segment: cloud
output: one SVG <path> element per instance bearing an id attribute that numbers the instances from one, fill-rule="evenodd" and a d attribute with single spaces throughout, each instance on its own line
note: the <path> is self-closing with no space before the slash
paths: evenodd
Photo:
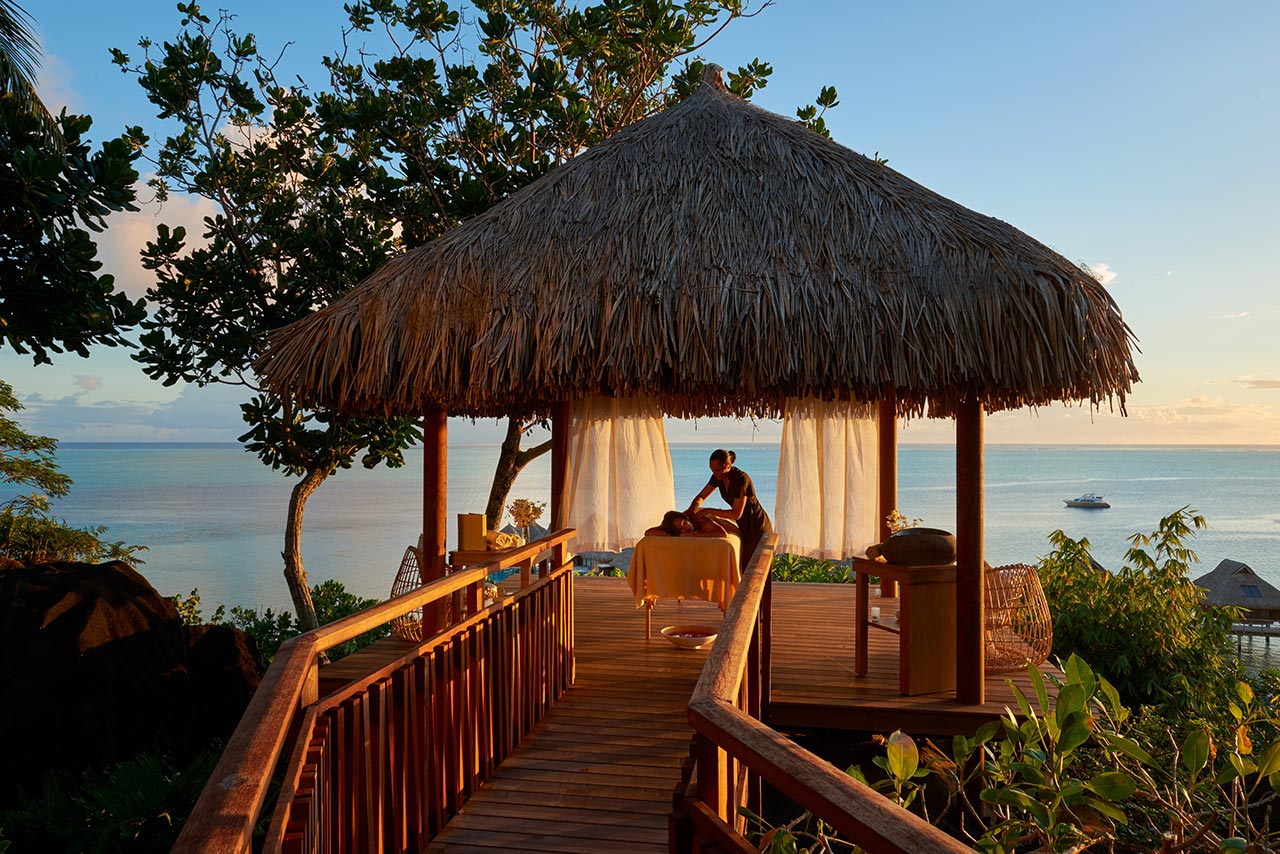
<path id="1" fill-rule="evenodd" d="M 103 380 L 101 376 L 81 375 L 75 375 L 74 381 L 76 386 L 86 392 L 95 391 L 102 388 Z"/>
<path id="2" fill-rule="evenodd" d="M 1242 445 L 1280 444 L 1280 406 L 1260 404 L 1241 405 L 1202 395 L 1168 403 L 1138 404 L 1131 398 L 1128 404 L 1128 418 L 1107 410 L 1094 411 L 1088 406 L 1058 405 L 993 413 L 986 418 L 985 439 L 987 443 L 1031 445 L 1048 444 L 1079 445 L 1090 444 L 1151 445 L 1237 444 Z M 953 443 L 955 436 L 955 422 L 948 419 L 918 419 L 905 424 L 900 434 L 902 443 Z"/>
<path id="3" fill-rule="evenodd" d="M 1103 262 L 1096 264 L 1086 265 L 1089 272 L 1104 286 L 1108 285 L 1117 278 L 1117 274 L 1108 263 Z"/>
<path id="4" fill-rule="evenodd" d="M 1130 414 L 1135 420 L 1159 427 L 1164 442 L 1176 441 L 1255 444 L 1275 443 L 1280 437 L 1280 412 L 1275 407 L 1258 404 L 1239 404 L 1205 396 L 1194 396 L 1173 404 L 1131 407 Z"/>
<path id="5" fill-rule="evenodd" d="M 1250 310 L 1244 310 L 1233 314 L 1222 315 L 1222 319 L 1238 319 L 1246 317 L 1250 315 Z"/>
<path id="6" fill-rule="evenodd" d="M 104 272 L 114 275 L 116 288 L 135 298 L 142 297 L 154 281 L 154 274 L 142 267 L 140 255 L 147 242 L 155 237 L 157 224 L 164 223 L 171 227 L 184 226 L 187 231 L 188 248 L 205 245 L 203 219 L 215 215 L 215 206 L 210 200 L 173 193 L 162 206 L 152 201 L 139 202 L 140 211 L 116 213 L 108 218 L 106 231 L 97 237 L 100 259 L 104 265 Z M 149 198 L 152 192 L 141 180 L 135 187 L 141 200 Z"/>
<path id="7" fill-rule="evenodd" d="M 1276 378 L 1244 378 L 1237 381 L 1247 388 L 1256 389 L 1280 389 L 1280 379 Z"/>
<path id="8" fill-rule="evenodd" d="M 119 400 L 86 402 L 88 390 L 78 377 L 77 384 L 82 390 L 60 398 L 47 398 L 37 393 L 22 399 L 25 407 L 22 419 L 24 428 L 39 434 L 53 436 L 63 441 L 206 442 L 233 442 L 245 429 L 238 405 L 249 397 L 244 388 L 216 386 L 204 388 L 189 385 L 172 401 L 167 403 Z"/>
<path id="9" fill-rule="evenodd" d="M 75 75 L 71 66 L 55 55 L 46 53 L 41 58 L 40 67 L 37 71 L 36 82 L 37 92 L 48 111 L 56 117 L 65 107 L 70 113 L 83 112 L 83 108 L 79 106 L 80 98 L 71 82 Z"/>

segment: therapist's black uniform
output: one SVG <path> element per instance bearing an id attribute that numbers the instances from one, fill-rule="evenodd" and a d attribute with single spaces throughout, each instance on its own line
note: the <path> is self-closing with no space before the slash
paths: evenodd
<path id="1" fill-rule="evenodd" d="M 722 480 L 717 480 L 714 475 L 709 480 L 707 485 L 718 489 L 721 497 L 731 508 L 740 496 L 745 496 L 742 514 L 736 522 L 741 532 L 741 551 L 740 556 L 741 568 L 745 569 L 754 553 L 764 533 L 772 531 L 771 523 L 767 514 L 758 500 L 752 479 L 747 473 L 733 466 Z"/>

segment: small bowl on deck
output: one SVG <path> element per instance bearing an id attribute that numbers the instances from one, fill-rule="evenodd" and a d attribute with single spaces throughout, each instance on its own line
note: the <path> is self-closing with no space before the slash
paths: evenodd
<path id="1" fill-rule="evenodd" d="M 717 636 L 717 629 L 711 627 L 690 625 L 688 626 L 668 626 L 661 629 L 660 633 L 669 641 L 676 646 L 683 649 L 700 649 L 708 647 L 713 644 Z"/>

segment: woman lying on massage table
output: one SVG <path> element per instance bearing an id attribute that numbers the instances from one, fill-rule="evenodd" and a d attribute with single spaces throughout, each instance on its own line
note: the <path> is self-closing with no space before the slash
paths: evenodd
<path id="1" fill-rule="evenodd" d="M 730 534 L 725 527 L 709 516 L 701 513 L 692 514 L 671 509 L 665 513 L 659 526 L 649 528 L 645 532 L 645 536 L 698 537 L 726 537 Z"/>

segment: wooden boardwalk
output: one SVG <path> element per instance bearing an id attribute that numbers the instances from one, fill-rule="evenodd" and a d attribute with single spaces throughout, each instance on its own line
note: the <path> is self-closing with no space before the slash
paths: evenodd
<path id="1" fill-rule="evenodd" d="M 621 851 L 656 852 L 667 851 L 667 814 L 692 733 L 687 722 L 686 706 L 707 653 L 677 649 L 655 633 L 658 627 L 675 624 L 719 624 L 721 612 L 709 603 L 660 601 L 654 609 L 655 638 L 644 640 L 644 619 L 623 579 L 579 579 L 575 581 L 577 666 L 574 686 L 427 848 L 433 852 L 490 852 L 494 851 L 597 852 L 611 847 Z M 871 631 L 869 673 L 864 677 L 853 676 L 853 585 L 774 584 L 773 725 L 888 732 L 899 728 L 913 735 L 942 735 L 972 731 L 1014 703 L 1003 676 L 989 676 L 986 706 L 957 706 L 950 694 L 903 698 L 897 691 L 897 638 L 883 631 Z M 321 674 L 333 678 L 368 666 L 401 643 L 385 640 L 386 653 L 371 649 L 358 660 L 340 662 Z M 894 599 L 879 603 L 887 619 L 897 606 Z M 1028 685 L 1025 673 L 1016 680 Z"/>
<path id="2" fill-rule="evenodd" d="M 706 656 L 705 652 L 679 650 L 660 637 L 645 642 L 643 612 L 637 610 L 622 579 L 581 579 L 575 582 L 576 672 L 574 687 L 555 705 L 544 720 L 431 844 L 429 852 L 495 851 L 598 852 L 607 848 L 630 852 L 667 852 L 667 816 L 691 734 L 685 709 Z M 719 623 L 720 611 L 707 603 L 663 603 L 655 610 L 656 626 L 672 624 L 678 616 L 692 622 Z"/>

